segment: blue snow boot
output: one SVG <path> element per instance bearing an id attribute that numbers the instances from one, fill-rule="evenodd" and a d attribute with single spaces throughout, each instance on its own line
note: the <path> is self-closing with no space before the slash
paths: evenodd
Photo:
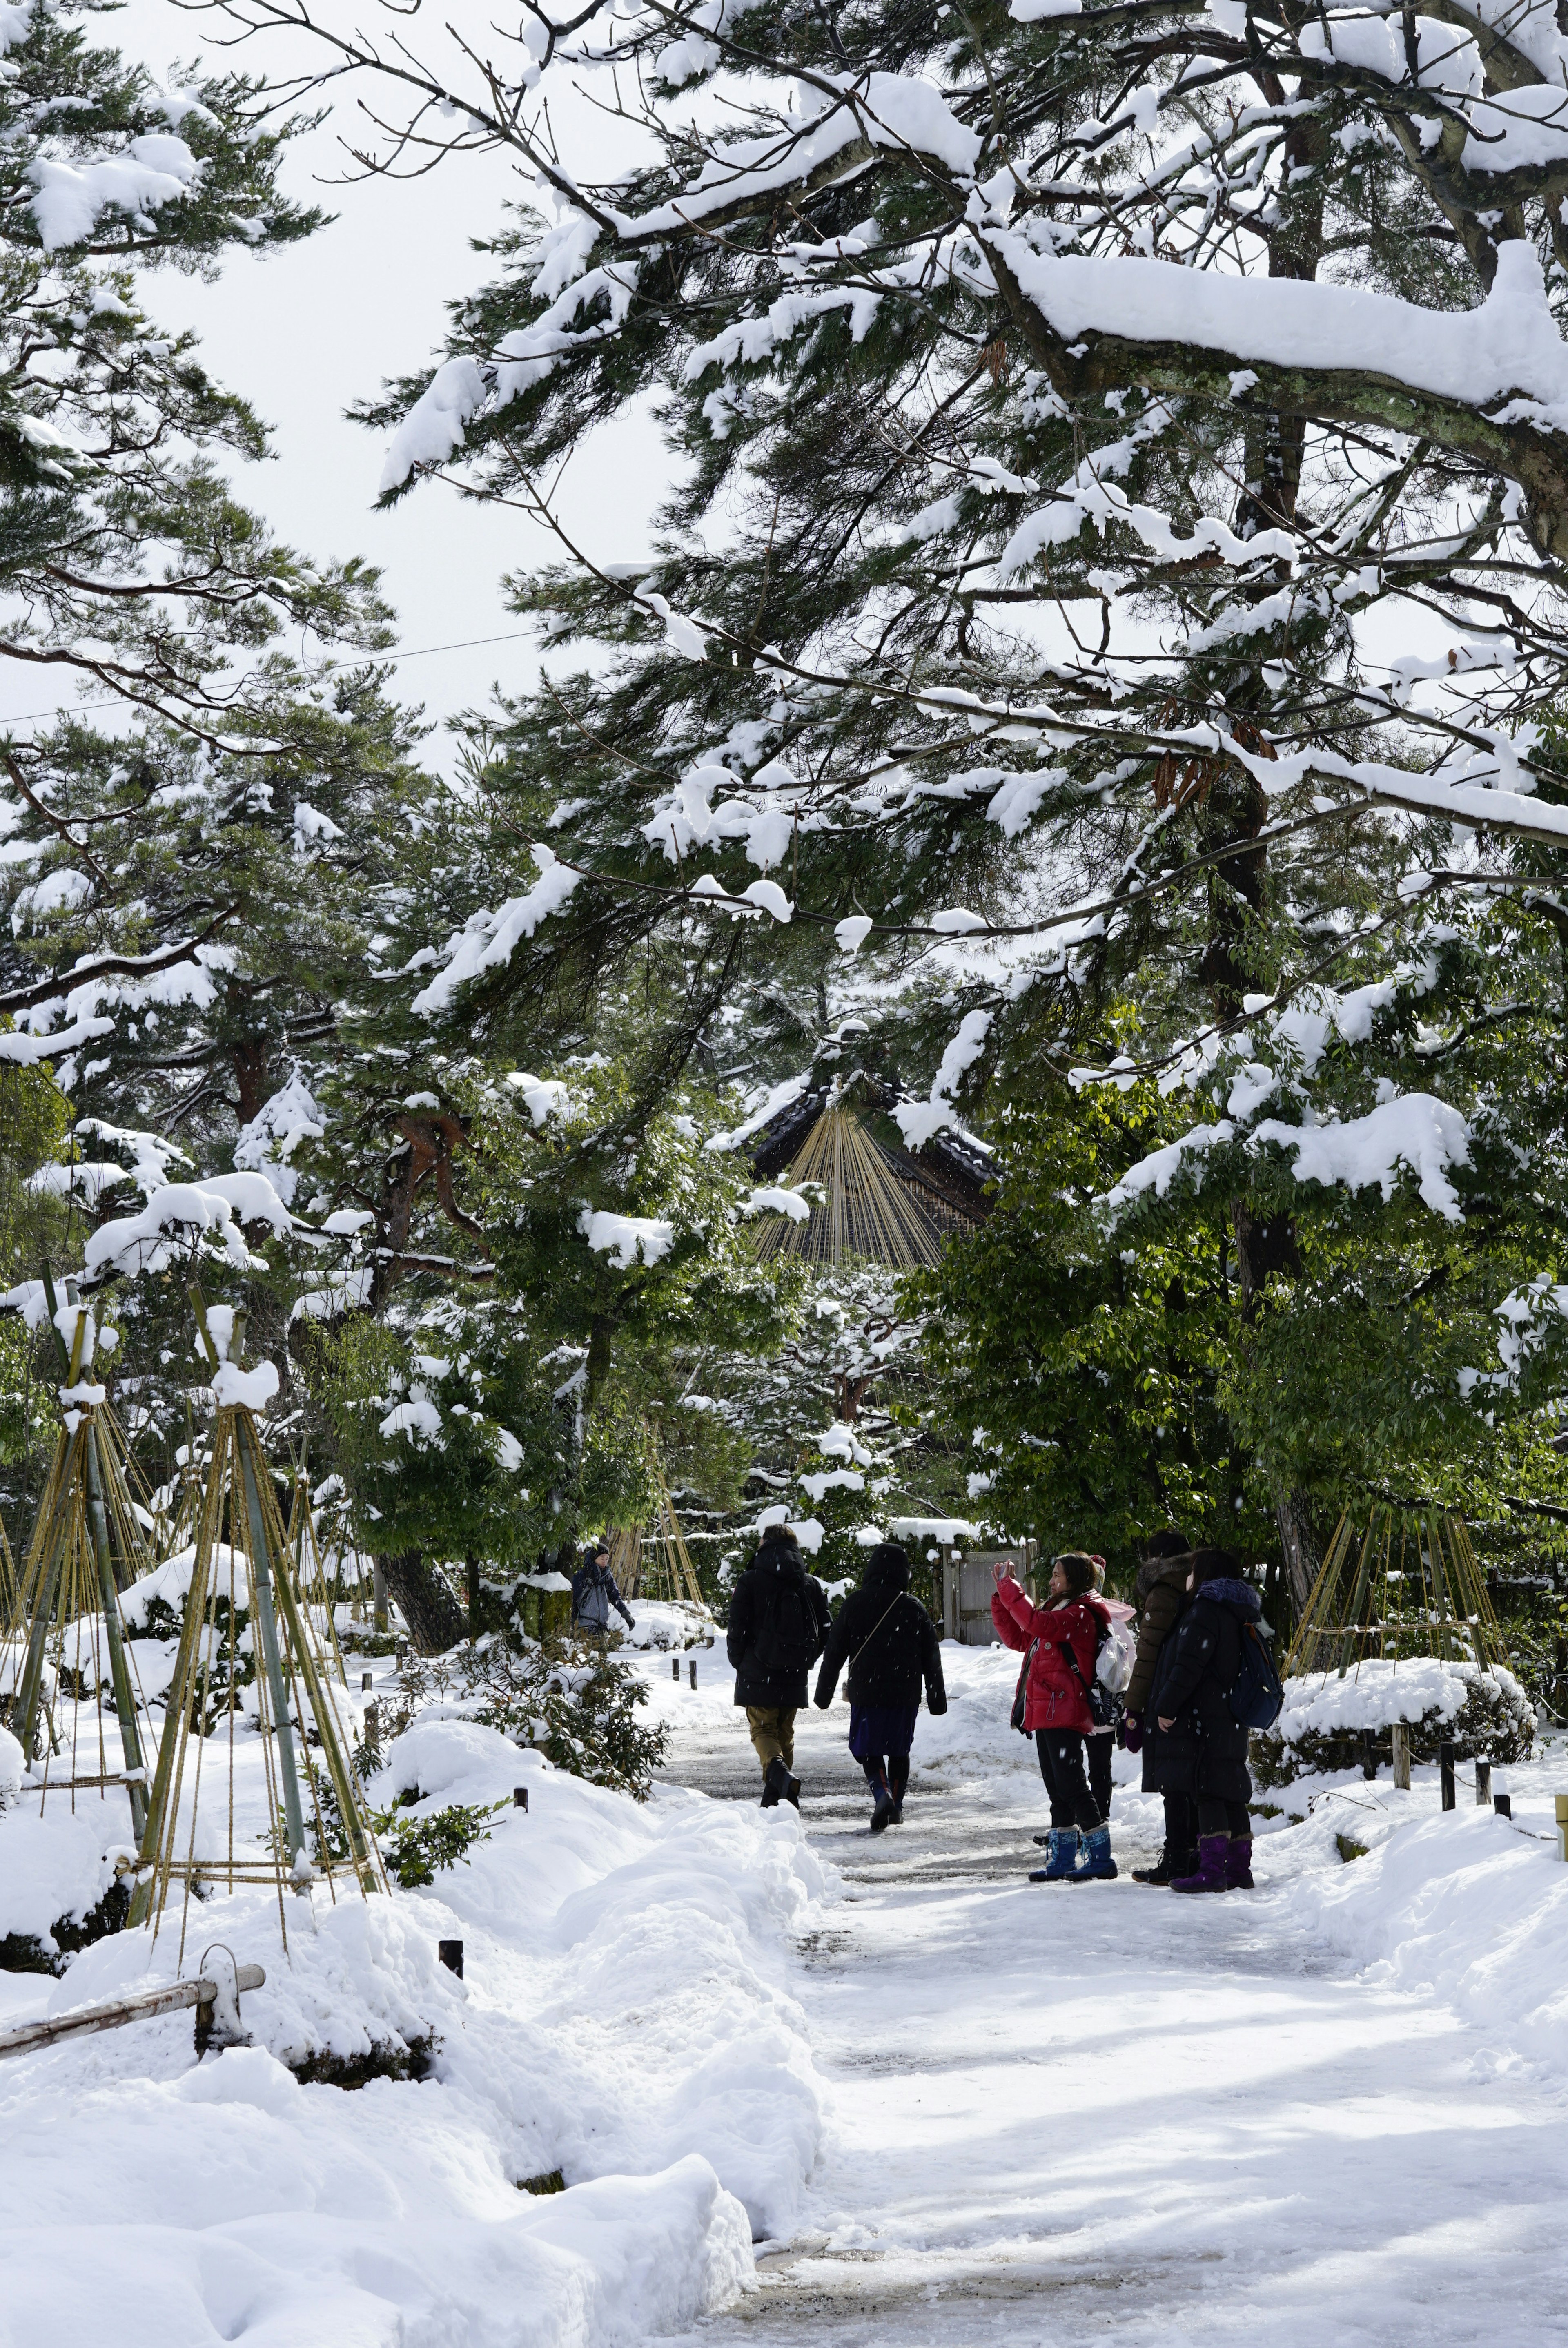
<path id="1" fill-rule="evenodd" d="M 894 1797 L 885 1776 L 879 1775 L 870 1782 L 874 1806 L 870 1821 L 870 1833 L 878 1834 L 886 1830 L 893 1817 L 895 1807 Z"/>
<path id="2" fill-rule="evenodd" d="M 1116 1879 L 1119 1870 L 1112 1855 L 1109 1826 L 1103 1824 L 1085 1835 L 1083 1845 L 1083 1863 L 1072 1876 L 1073 1881 L 1102 1880 Z"/>
<path id="3" fill-rule="evenodd" d="M 1051 1829 L 1048 1838 L 1048 1864 L 1044 1869 L 1030 1871 L 1030 1882 L 1062 1882 L 1075 1879 L 1078 1872 L 1079 1832 L 1076 1827 L 1063 1829 Z"/>

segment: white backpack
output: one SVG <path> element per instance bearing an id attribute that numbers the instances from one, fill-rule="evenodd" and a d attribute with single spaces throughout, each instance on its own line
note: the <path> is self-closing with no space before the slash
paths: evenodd
<path id="1" fill-rule="evenodd" d="M 1098 1645 L 1095 1667 L 1095 1679 L 1113 1695 L 1122 1695 L 1130 1682 L 1136 1653 L 1136 1640 L 1124 1622 L 1111 1620 Z"/>

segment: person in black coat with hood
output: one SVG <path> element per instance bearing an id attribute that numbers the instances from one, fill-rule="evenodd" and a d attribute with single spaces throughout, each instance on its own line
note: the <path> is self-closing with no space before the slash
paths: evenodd
<path id="1" fill-rule="evenodd" d="M 1195 1800 L 1199 1861 L 1194 1875 L 1173 1878 L 1171 1888 L 1182 1893 L 1252 1889 L 1248 1728 L 1236 1720 L 1228 1698 L 1241 1666 L 1243 1636 L 1261 1617 L 1261 1597 L 1242 1574 L 1240 1560 L 1227 1550 L 1194 1550 L 1188 1578 L 1189 1603 L 1160 1651 L 1147 1710 L 1157 1732 L 1147 1756 L 1161 1789 L 1184 1792 Z"/>
<path id="2" fill-rule="evenodd" d="M 821 1582 L 805 1571 L 795 1533 L 781 1524 L 765 1527 L 757 1553 L 735 1583 L 728 1611 L 727 1655 L 736 1673 L 734 1702 L 746 1709 L 750 1735 L 764 1776 L 762 1807 L 774 1807 L 783 1797 L 799 1808 L 800 1781 L 793 1772 L 795 1713 L 808 1702 L 808 1673 L 828 1637 L 831 1617 Z"/>
<path id="3" fill-rule="evenodd" d="M 845 1600 L 832 1628 L 823 1657 L 815 1700 L 818 1708 L 828 1708 L 845 1660 L 849 1666 L 846 1690 L 850 1702 L 849 1750 L 863 1766 L 873 1797 L 872 1832 L 880 1832 L 890 1823 L 901 1823 L 913 1736 L 922 1690 L 933 1715 L 944 1714 L 947 1706 L 938 1638 L 926 1609 L 909 1591 L 910 1567 L 906 1551 L 898 1544 L 882 1543 L 871 1550 L 861 1586 Z"/>

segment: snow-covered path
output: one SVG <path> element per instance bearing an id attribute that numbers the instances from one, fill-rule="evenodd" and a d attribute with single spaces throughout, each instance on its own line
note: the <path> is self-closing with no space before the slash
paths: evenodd
<path id="1" fill-rule="evenodd" d="M 1189 1902 L 1132 1884 L 1049 1890 L 1024 1881 L 1043 1804 L 1018 1739 L 990 1757 L 943 1752 L 945 1725 L 922 1719 L 918 1742 L 938 1766 L 912 1792 L 907 1824 L 872 1843 L 839 1709 L 803 1721 L 797 1755 L 813 1843 L 844 1872 L 846 1896 L 801 1952 L 797 1982 L 829 2099 L 827 2137 L 792 2242 L 758 2254 L 763 2290 L 689 2337 L 714 2348 L 817 2334 L 834 2343 L 1072 2348 L 1086 2338 L 1183 2344 L 1266 2333 L 1286 2348 L 1568 2341 L 1563 2215 L 1568 2160 L 1561 2072 L 1527 2066 L 1507 2042 L 1427 1993 L 1370 1984 L 1305 1926 L 1283 1845 L 1271 1885 L 1250 1897 Z M 668 1775 L 714 1793 L 754 1799 L 754 1764 L 715 1656 L 700 1696 L 654 1686 L 677 1731 Z M 1151 1807 L 1119 1792 L 1115 1817 L 1122 1866 L 1147 1842 Z"/>

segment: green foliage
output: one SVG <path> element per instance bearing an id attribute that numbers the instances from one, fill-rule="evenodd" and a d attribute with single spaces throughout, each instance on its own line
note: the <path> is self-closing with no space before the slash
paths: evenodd
<path id="1" fill-rule="evenodd" d="M 489 1840 L 492 1829 L 487 1822 L 509 1806 L 503 1799 L 488 1805 L 449 1805 L 424 1818 L 399 1818 L 395 1809 L 373 1815 L 372 1821 L 391 1878 L 405 1890 L 432 1885 L 436 1873 L 469 1861 L 467 1855 L 476 1844 Z"/>

